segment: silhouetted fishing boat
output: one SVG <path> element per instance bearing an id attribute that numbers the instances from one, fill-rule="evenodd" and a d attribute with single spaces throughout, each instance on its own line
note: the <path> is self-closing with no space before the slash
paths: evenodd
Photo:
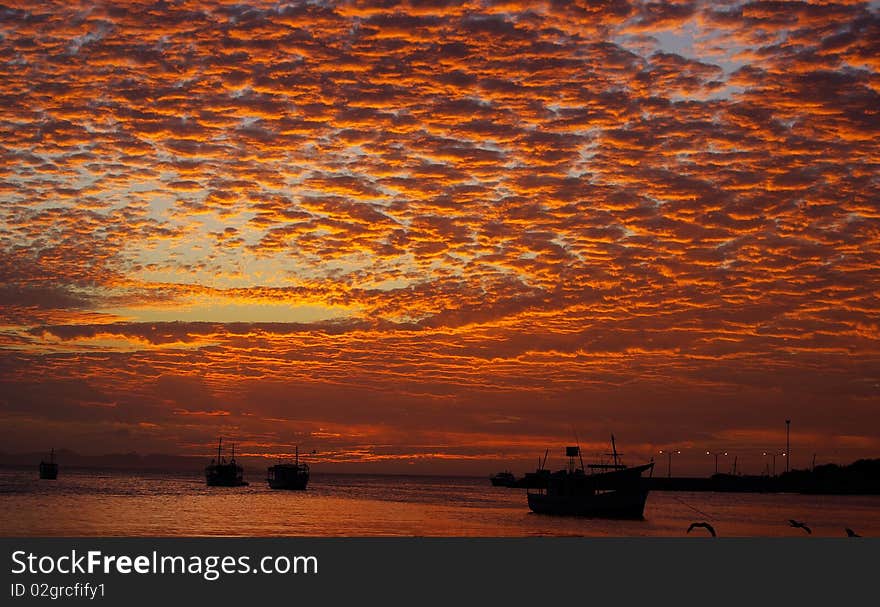
<path id="1" fill-rule="evenodd" d="M 509 471 L 503 471 L 490 476 L 490 481 L 493 486 L 510 487 L 516 486 L 517 480 L 513 473 Z"/>
<path id="2" fill-rule="evenodd" d="M 310 468 L 308 464 L 299 462 L 298 451 L 298 446 L 296 446 L 295 463 L 279 463 L 268 468 L 267 481 L 271 489 L 305 490 L 308 483 L 310 475 Z"/>
<path id="3" fill-rule="evenodd" d="M 546 475 L 546 486 L 527 494 L 529 507 L 534 512 L 543 514 L 584 516 L 588 517 L 642 519 L 649 490 L 648 484 L 641 478 L 644 472 L 653 470 L 654 462 L 634 467 L 628 467 L 620 463 L 612 435 L 613 464 L 591 464 L 589 475 L 585 472 L 579 446 L 566 447 L 566 456 L 570 459 L 568 468 Z M 575 467 L 575 458 L 580 460 L 580 468 Z"/>
<path id="4" fill-rule="evenodd" d="M 42 460 L 39 465 L 39 474 L 41 479 L 56 480 L 58 473 L 58 465 L 55 461 L 54 456 L 54 449 L 52 449 L 50 455 L 50 460 L 47 462 Z"/>
<path id="5" fill-rule="evenodd" d="M 206 480 L 207 486 L 223 486 L 228 487 L 245 486 L 249 484 L 243 480 L 243 468 L 236 463 L 234 452 L 234 442 L 232 446 L 232 454 L 228 463 L 222 455 L 222 436 L 218 446 L 218 454 L 216 460 L 212 459 L 211 464 L 205 467 Z"/>

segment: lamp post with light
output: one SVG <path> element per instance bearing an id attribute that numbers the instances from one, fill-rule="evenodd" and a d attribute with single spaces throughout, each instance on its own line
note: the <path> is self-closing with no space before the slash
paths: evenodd
<path id="1" fill-rule="evenodd" d="M 660 450 L 659 452 L 662 456 L 662 454 L 666 453 L 668 457 L 668 478 L 671 478 L 671 466 L 672 458 L 673 454 L 681 454 L 681 450 L 668 449 L 670 450 Z"/>
<path id="2" fill-rule="evenodd" d="M 729 454 L 726 452 L 714 452 L 706 451 L 706 455 L 710 455 L 714 456 L 715 469 L 715 473 L 717 476 L 718 472 L 718 459 L 719 455 L 727 456 Z"/>
<path id="3" fill-rule="evenodd" d="M 786 427 L 786 463 L 785 468 L 787 473 L 789 471 L 790 453 L 790 427 L 791 419 L 785 419 Z"/>
<path id="4" fill-rule="evenodd" d="M 771 453 L 765 452 L 762 454 L 766 457 L 768 455 L 772 457 L 773 466 L 772 471 L 772 476 L 776 478 L 776 468 L 775 461 L 777 456 L 781 456 L 786 457 L 786 452 L 775 452 Z"/>

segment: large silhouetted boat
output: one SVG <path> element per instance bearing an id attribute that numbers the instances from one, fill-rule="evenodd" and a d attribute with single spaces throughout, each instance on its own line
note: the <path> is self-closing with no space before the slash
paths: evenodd
<path id="1" fill-rule="evenodd" d="M 56 480 L 58 473 L 58 465 L 55 461 L 54 454 L 54 449 L 52 449 L 50 455 L 49 461 L 41 461 L 39 467 L 39 474 L 41 479 Z"/>
<path id="2" fill-rule="evenodd" d="M 307 486 L 310 474 L 310 468 L 308 464 L 299 462 L 298 449 L 297 445 L 294 463 L 279 463 L 268 468 L 267 475 L 267 481 L 271 489 L 305 490 Z"/>
<path id="3" fill-rule="evenodd" d="M 613 463 L 589 464 L 590 473 L 586 474 L 579 446 L 566 447 L 566 456 L 570 459 L 568 468 L 546 475 L 546 487 L 528 491 L 528 505 L 533 512 L 544 514 L 583 516 L 587 517 L 642 519 L 649 490 L 648 484 L 642 478 L 642 474 L 647 471 L 653 472 L 654 463 L 631 467 L 621 464 L 612 435 Z M 576 457 L 580 462 L 579 469 L 575 464 Z"/>
<path id="4" fill-rule="evenodd" d="M 207 486 L 219 486 L 230 487 L 245 486 L 249 484 L 243 480 L 243 468 L 235 462 L 234 444 L 233 442 L 231 458 L 227 461 L 222 455 L 222 438 L 220 438 L 217 459 L 212 461 L 205 469 L 206 479 Z"/>

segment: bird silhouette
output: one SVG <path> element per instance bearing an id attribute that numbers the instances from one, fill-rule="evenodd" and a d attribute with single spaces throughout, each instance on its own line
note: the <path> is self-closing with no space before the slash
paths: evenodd
<path id="1" fill-rule="evenodd" d="M 704 528 L 708 530 L 712 537 L 717 537 L 715 530 L 712 525 L 706 522 L 695 522 L 691 523 L 687 531 L 689 534 L 695 527 L 700 527 Z"/>
<path id="2" fill-rule="evenodd" d="M 795 528 L 800 528 L 804 530 L 809 534 L 812 533 L 811 529 L 804 523 L 793 519 L 789 519 L 789 525 Z"/>
<path id="3" fill-rule="evenodd" d="M 850 528 L 845 528 L 845 530 L 847 537 L 861 537 L 860 535 L 855 532 Z"/>

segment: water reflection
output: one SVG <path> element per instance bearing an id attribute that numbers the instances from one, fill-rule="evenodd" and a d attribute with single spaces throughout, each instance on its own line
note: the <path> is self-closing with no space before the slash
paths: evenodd
<path id="1" fill-rule="evenodd" d="M 803 532 L 788 525 L 788 518 L 809 522 L 814 536 L 845 537 L 846 526 L 865 536 L 880 536 L 880 496 L 825 496 L 667 492 L 650 493 L 643 522 L 549 517 L 532 514 L 527 508 L 524 490 L 491 487 L 485 478 L 423 477 L 313 474 L 307 492 L 271 491 L 262 481 L 240 488 L 206 487 L 201 476 L 138 472 L 130 473 L 66 469 L 58 481 L 39 481 L 34 470 L 0 470 L 0 507 L 5 513 L 2 536 L 532 536 L 685 536 L 691 521 L 710 520 L 720 536 L 762 536 L 801 537 Z"/>

